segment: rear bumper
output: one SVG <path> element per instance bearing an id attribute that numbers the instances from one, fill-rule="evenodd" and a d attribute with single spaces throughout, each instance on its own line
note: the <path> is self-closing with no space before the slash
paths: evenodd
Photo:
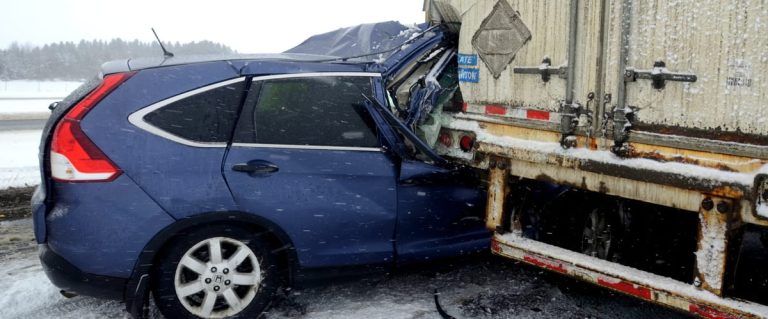
<path id="1" fill-rule="evenodd" d="M 50 249 L 47 244 L 39 244 L 38 249 L 40 261 L 47 276 L 52 283 L 63 290 L 81 295 L 107 299 L 123 300 L 123 294 L 127 279 L 96 275 L 83 272 L 79 269 Z"/>
<path id="2" fill-rule="evenodd" d="M 46 193 L 44 184 L 44 182 L 35 189 L 31 201 L 31 209 L 33 214 L 34 230 L 36 240 L 38 244 L 46 243 L 46 236 L 45 215 L 47 211 L 47 208 L 45 204 Z"/>

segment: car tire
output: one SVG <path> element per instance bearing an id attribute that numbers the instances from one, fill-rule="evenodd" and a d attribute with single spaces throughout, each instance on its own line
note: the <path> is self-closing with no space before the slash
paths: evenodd
<path id="1" fill-rule="evenodd" d="M 163 254 L 153 273 L 153 293 L 155 302 L 161 313 L 167 318 L 258 318 L 262 317 L 282 282 L 276 264 L 277 259 L 265 238 L 245 228 L 226 225 L 210 226 L 175 237 Z"/>

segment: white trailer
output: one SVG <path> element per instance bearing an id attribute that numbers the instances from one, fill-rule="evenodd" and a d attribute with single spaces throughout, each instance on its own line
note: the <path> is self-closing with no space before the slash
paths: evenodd
<path id="1" fill-rule="evenodd" d="M 425 0 L 428 22 L 443 24 L 458 35 L 458 75 L 464 103 L 461 111 L 441 113 L 437 150 L 454 161 L 487 170 L 489 186 L 487 227 L 495 232 L 492 248 L 494 253 L 707 318 L 768 318 L 768 306 L 731 297 L 739 248 L 746 226 L 762 229 L 768 226 L 768 3 L 762 0 Z M 671 213 L 695 216 L 692 278 L 674 279 L 620 264 L 607 256 L 605 221 L 605 213 L 589 213 L 584 231 L 586 249 L 577 252 L 527 236 L 522 206 L 509 202 L 520 195 L 514 184 L 521 180 L 541 181 L 628 201 L 670 208 Z M 476 142 L 468 151 L 461 141 L 467 135 Z M 621 203 L 612 210 L 623 218 Z"/>

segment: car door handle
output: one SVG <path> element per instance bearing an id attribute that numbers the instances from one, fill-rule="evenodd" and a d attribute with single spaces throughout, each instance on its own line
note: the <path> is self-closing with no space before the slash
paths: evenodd
<path id="1" fill-rule="evenodd" d="M 233 171 L 249 173 L 250 174 L 262 174 L 273 173 L 279 171 L 279 167 L 275 164 L 267 161 L 259 160 L 251 161 L 247 163 L 235 164 L 232 168 Z"/>

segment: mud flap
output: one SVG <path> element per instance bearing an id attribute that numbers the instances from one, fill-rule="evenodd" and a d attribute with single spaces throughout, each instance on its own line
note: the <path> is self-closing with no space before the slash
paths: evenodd
<path id="1" fill-rule="evenodd" d="M 132 318 L 139 319 L 143 319 L 148 318 L 149 302 L 149 274 L 143 274 L 140 279 L 137 286 L 133 294 L 126 302 L 126 309 L 130 314 Z"/>

